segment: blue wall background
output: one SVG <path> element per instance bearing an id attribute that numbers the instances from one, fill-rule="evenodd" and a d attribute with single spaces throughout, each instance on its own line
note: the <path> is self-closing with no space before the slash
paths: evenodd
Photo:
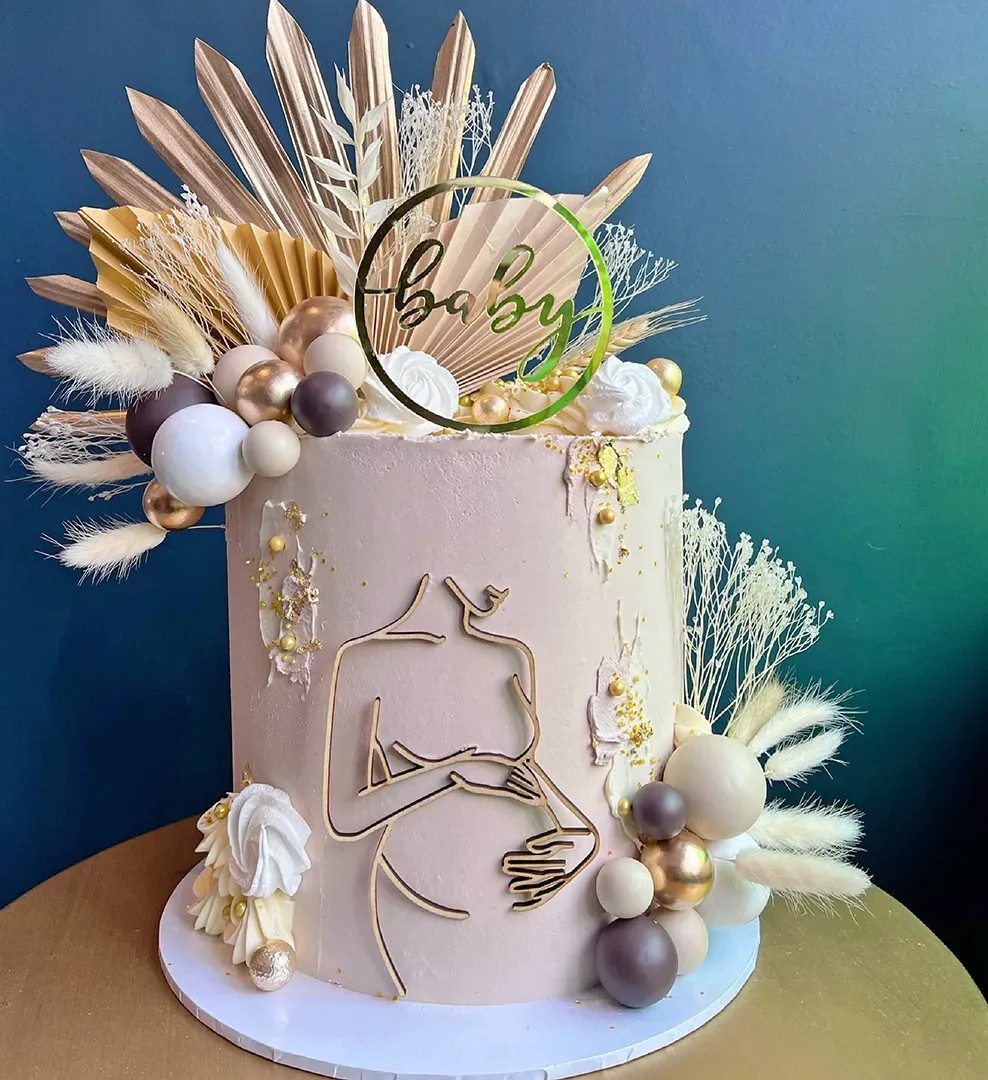
<path id="1" fill-rule="evenodd" d="M 502 118 L 518 83 L 543 59 L 556 67 L 560 90 L 524 176 L 551 190 L 587 190 L 617 163 L 646 149 L 656 154 L 649 173 L 621 214 L 657 252 L 682 262 L 666 297 L 703 296 L 709 321 L 660 344 L 684 368 L 693 429 L 688 441 L 687 490 L 708 500 L 722 494 L 730 527 L 768 536 L 799 566 L 810 592 L 838 614 L 799 672 L 858 689 L 865 730 L 848 749 L 849 764 L 816 785 L 826 796 L 847 797 L 868 813 L 868 864 L 879 882 L 925 918 L 974 970 L 985 972 L 986 935 L 977 904 L 956 902 L 973 866 L 968 830 L 979 822 L 988 737 L 984 719 L 984 650 L 988 636 L 988 513 L 985 508 L 986 290 L 988 275 L 988 6 L 978 2 L 754 0 L 699 4 L 669 0 L 461 0 L 478 46 L 477 83 L 494 91 Z M 0 903 L 103 846 L 200 810 L 222 791 L 230 775 L 222 533 L 197 531 L 167 545 L 124 586 L 78 587 L 72 575 L 35 554 L 66 516 L 104 512 L 80 499 L 55 499 L 8 482 L 1 486 L 5 590 L 0 610 L 3 686 L 0 708 L 1 811 L 6 833 Z M 52 309 L 21 285 L 23 275 L 62 272 L 91 276 L 86 253 L 61 235 L 51 211 L 105 202 L 76 153 L 84 146 L 127 157 L 168 185 L 175 182 L 142 141 L 129 115 L 123 86 L 133 85 L 174 105 L 218 146 L 194 82 L 192 42 L 198 35 L 238 63 L 273 118 L 278 109 L 264 60 L 265 0 L 202 0 L 183 10 L 116 0 L 6 0 L 0 11 L 0 331 L 3 343 L 0 431 L 7 446 L 47 404 L 52 386 L 13 359 L 51 329 Z M 398 86 L 429 82 L 436 51 L 455 12 L 454 0 L 380 0 L 391 31 L 393 75 Z M 345 59 L 351 0 L 291 0 L 326 68 Z M 135 499 L 114 509 L 139 514 Z"/>

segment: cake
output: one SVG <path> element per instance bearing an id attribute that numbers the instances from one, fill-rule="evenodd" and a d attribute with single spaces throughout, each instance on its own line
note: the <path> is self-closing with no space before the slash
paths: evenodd
<path id="1" fill-rule="evenodd" d="M 186 184 L 178 199 L 127 162 L 98 156 L 86 161 L 117 206 L 59 215 L 63 229 L 90 248 L 98 279 L 32 278 L 34 291 L 96 315 L 22 361 L 125 408 L 45 411 L 19 450 L 35 479 L 117 495 L 143 482 L 143 522 L 70 523 L 58 560 L 97 579 L 130 569 L 172 534 L 194 526 L 209 507 L 226 507 L 234 780 L 200 819 L 202 864 L 179 886 L 162 919 L 161 958 L 171 985 L 197 1016 L 249 1048 L 332 1075 L 570 1075 L 645 1053 L 695 1029 L 737 994 L 755 963 L 758 916 L 773 894 L 803 903 L 855 902 L 869 881 L 850 859 L 862 832 L 851 808 L 766 801 L 770 783 L 796 783 L 833 758 L 852 725 L 843 696 L 791 683 L 784 664 L 815 641 L 831 613 L 809 601 L 796 570 L 766 542 L 730 541 L 716 507 L 683 503 L 682 448 L 688 425 L 680 367 L 668 357 L 634 363 L 624 349 L 702 318 L 690 300 L 622 319 L 624 306 L 667 279 L 675 264 L 641 249 L 632 230 L 608 219 L 641 179 L 647 156 L 619 165 L 588 195 L 551 195 L 517 179 L 556 84 L 545 64 L 524 83 L 496 140 L 490 96 L 472 87 L 473 43 L 460 15 L 440 50 L 431 91 L 414 88 L 395 106 L 381 17 L 363 0 L 355 13 L 348 74 L 337 71 L 336 114 L 307 38 L 276 0 L 269 13 L 268 57 L 298 157 L 297 172 L 234 65 L 199 41 L 195 51 L 200 90 L 257 196 L 244 188 L 172 107 L 130 91 L 140 131 Z M 524 1065 L 442 1047 L 445 1023 L 511 1042 L 515 1004 L 551 1019 L 559 1045 L 530 1040 Z M 395 1036 L 369 1049 L 352 1041 L 368 1001 L 400 1003 L 373 1021 Z M 252 983 L 286 1003 L 264 1011 L 239 996 Z M 593 1009 L 562 1024 L 553 1009 L 589 996 Z M 567 1023 L 583 1025 L 579 1051 L 567 1044 Z M 439 1046 L 406 1032 L 434 1024 Z M 331 1038 L 318 1027 L 325 1009 L 337 1019 Z"/>

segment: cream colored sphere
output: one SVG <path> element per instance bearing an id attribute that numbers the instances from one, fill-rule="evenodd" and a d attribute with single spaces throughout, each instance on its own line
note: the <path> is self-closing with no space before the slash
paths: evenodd
<path id="1" fill-rule="evenodd" d="M 618 856 L 604 863 L 596 877 L 596 891 L 599 902 L 607 913 L 621 919 L 635 918 L 645 913 L 652 904 L 654 888 L 651 874 L 643 864 L 634 858 Z"/>
<path id="2" fill-rule="evenodd" d="M 277 355 L 269 349 L 256 345 L 249 344 L 233 348 L 218 359 L 212 377 L 213 387 L 223 404 L 232 409 L 236 410 L 235 394 L 237 383 L 246 370 L 258 363 L 277 360 Z"/>
<path id="3" fill-rule="evenodd" d="M 291 471 L 299 460 L 301 449 L 300 439 L 287 424 L 277 420 L 267 420 L 254 425 L 245 436 L 241 449 L 245 464 L 252 472 L 265 477 L 280 477 Z"/>
<path id="4" fill-rule="evenodd" d="M 743 833 L 755 822 L 765 805 L 767 786 L 763 770 L 755 755 L 740 741 L 719 735 L 698 735 L 687 739 L 672 753 L 661 779 L 682 792 L 687 804 L 687 828 L 706 840 L 720 840 Z"/>
<path id="5" fill-rule="evenodd" d="M 368 365 L 361 345 L 349 335 L 340 333 L 327 333 L 315 338 L 306 350 L 304 357 L 304 368 L 306 375 L 316 371 L 330 371 L 342 375 L 356 390 L 362 385 L 368 375 Z"/>
<path id="6" fill-rule="evenodd" d="M 651 914 L 652 921 L 661 926 L 668 932 L 673 941 L 678 957 L 678 975 L 684 975 L 696 970 L 703 962 L 709 949 L 709 937 L 706 924 L 698 912 L 699 908 L 678 910 L 659 909 Z"/>
<path id="7" fill-rule="evenodd" d="M 710 844 L 714 867 L 714 881 L 710 893 L 695 909 L 708 925 L 714 927 L 729 927 L 743 925 L 752 921 L 760 915 L 770 899 L 771 893 L 767 887 L 747 881 L 737 870 L 733 860 L 743 851 L 757 850 L 759 846 L 751 837 L 743 835 Z"/>

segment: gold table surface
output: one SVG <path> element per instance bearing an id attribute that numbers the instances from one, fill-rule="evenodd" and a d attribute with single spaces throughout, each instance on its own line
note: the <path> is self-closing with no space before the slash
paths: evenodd
<path id="1" fill-rule="evenodd" d="M 771 905 L 762 919 L 762 943 L 757 970 L 734 1003 L 696 1034 L 655 1054 L 608 1071 L 610 1080 L 668 1077 L 677 1080 L 875 1080 L 985 1080 L 988 1076 L 988 1005 L 958 961 L 927 928 L 890 896 L 875 888 L 864 912 L 796 917 L 782 905 Z M 244 1052 L 197 1022 L 170 992 L 157 960 L 157 923 L 170 891 L 197 860 L 195 823 L 188 819 L 112 848 L 50 879 L 0 911 L 0 1075 L 7 1080 L 142 1080 L 285 1080 L 306 1075 Z"/>

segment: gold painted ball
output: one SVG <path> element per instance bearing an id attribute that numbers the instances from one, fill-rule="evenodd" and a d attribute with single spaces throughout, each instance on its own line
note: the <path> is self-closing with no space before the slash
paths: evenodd
<path id="1" fill-rule="evenodd" d="M 258 989 L 269 992 L 279 990 L 290 981 L 295 971 L 296 963 L 295 949 L 286 941 L 274 939 L 262 944 L 252 953 L 248 962 L 248 970 L 252 981 Z"/>
<path id="2" fill-rule="evenodd" d="M 232 902 L 228 902 L 222 910 L 222 918 L 228 921 L 231 916 Z"/>
<path id="3" fill-rule="evenodd" d="M 680 910 L 694 907 L 706 897 L 712 888 L 714 876 L 713 861 L 703 841 L 692 833 L 685 829 L 677 835 L 667 840 L 647 841 L 639 858 L 652 875 L 656 902 L 663 907 Z"/>
<path id="4" fill-rule="evenodd" d="M 247 912 L 248 904 L 246 899 L 241 898 L 232 906 L 232 915 L 234 920 L 239 922 Z"/>
<path id="5" fill-rule="evenodd" d="M 285 633 L 279 640 L 278 644 L 280 649 L 285 652 L 291 652 L 295 650 L 297 645 L 297 641 L 296 636 L 290 633 Z"/>
<path id="6" fill-rule="evenodd" d="M 229 812 L 229 806 L 224 803 L 220 803 L 215 806 L 213 813 L 217 819 L 222 820 L 228 816 Z"/>
<path id="7" fill-rule="evenodd" d="M 545 379 L 544 386 L 546 392 L 558 392 L 561 388 L 560 377 L 554 374 L 549 376 Z"/>
<path id="8" fill-rule="evenodd" d="M 268 542 L 269 551 L 273 554 L 279 553 L 285 550 L 286 546 L 286 542 L 283 536 L 279 535 L 275 535 L 270 538 Z"/>
<path id="9" fill-rule="evenodd" d="M 620 816 L 628 816 L 631 812 L 632 808 L 632 804 L 630 799 L 626 797 L 621 797 L 617 803 L 617 811 Z"/>
<path id="10" fill-rule="evenodd" d="M 602 487 L 607 481 L 607 475 L 603 469 L 597 469 L 589 474 L 588 479 L 590 484 L 595 487 Z"/>
<path id="11" fill-rule="evenodd" d="M 604 507 L 598 511 L 597 518 L 598 523 L 602 525 L 608 525 L 613 524 L 616 519 L 615 511 L 609 507 Z"/>
<path id="12" fill-rule="evenodd" d="M 475 422 L 482 424 L 500 424 L 508 421 L 510 413 L 510 407 L 506 399 L 499 394 L 491 393 L 484 393 L 476 397 L 472 406 L 472 414 Z"/>
<path id="13" fill-rule="evenodd" d="M 162 529 L 169 531 L 176 531 L 186 529 L 196 524 L 202 516 L 205 508 L 201 506 L 191 506 L 176 498 L 158 480 L 152 480 L 145 489 L 142 501 L 143 510 L 148 521 Z"/>
<path id="14" fill-rule="evenodd" d="M 672 360 L 664 358 L 657 358 L 648 362 L 647 366 L 658 376 L 663 387 L 670 396 L 675 396 L 682 386 L 683 376 L 681 368 Z"/>
<path id="15" fill-rule="evenodd" d="M 282 359 L 302 370 L 306 350 L 316 338 L 329 333 L 343 334 L 359 340 L 354 313 L 350 302 L 339 297 L 316 296 L 302 302 L 288 312 L 280 326 L 275 350 Z"/>
<path id="16" fill-rule="evenodd" d="M 608 687 L 608 692 L 610 696 L 615 697 L 623 696 L 626 692 L 626 686 L 622 679 L 615 677 L 610 683 Z"/>
<path id="17" fill-rule="evenodd" d="M 291 418 L 291 399 L 303 376 L 301 370 L 285 360 L 261 361 L 247 369 L 238 381 L 234 395 L 235 407 L 242 419 L 252 426 L 263 421 L 276 420 L 288 423 Z"/>

